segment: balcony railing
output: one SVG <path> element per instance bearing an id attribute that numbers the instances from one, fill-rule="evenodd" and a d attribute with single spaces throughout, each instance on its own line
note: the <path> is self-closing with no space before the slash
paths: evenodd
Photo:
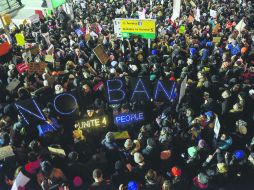
<path id="1" fill-rule="evenodd" d="M 0 0 L 0 14 L 4 14 L 12 10 L 13 9 L 18 8 L 19 5 L 18 4 L 16 0 Z"/>

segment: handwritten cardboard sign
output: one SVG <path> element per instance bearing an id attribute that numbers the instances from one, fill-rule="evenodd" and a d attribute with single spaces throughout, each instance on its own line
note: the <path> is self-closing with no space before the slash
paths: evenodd
<path id="1" fill-rule="evenodd" d="M 213 37 L 213 41 L 211 42 L 215 43 L 219 43 L 221 41 L 221 37 Z"/>
<path id="2" fill-rule="evenodd" d="M 66 154 L 64 150 L 59 148 L 48 147 L 48 150 L 53 154 L 54 154 L 65 157 L 66 155 Z"/>
<path id="3" fill-rule="evenodd" d="M 6 89 L 10 92 L 17 88 L 17 87 L 20 83 L 21 82 L 17 79 L 15 78 L 7 85 Z"/>
<path id="4" fill-rule="evenodd" d="M 217 11 L 210 9 L 210 16 L 214 18 L 218 17 L 217 16 Z"/>
<path id="5" fill-rule="evenodd" d="M 243 18 L 235 27 L 235 29 L 239 31 L 240 32 L 246 27 L 246 23 L 245 25 Z"/>
<path id="6" fill-rule="evenodd" d="M 28 70 L 28 65 L 24 63 L 20 63 L 22 64 L 17 64 L 16 67 L 17 71 L 21 74 Z"/>
<path id="7" fill-rule="evenodd" d="M 40 21 L 40 18 L 38 14 L 35 14 L 33 15 L 28 18 L 31 23 L 36 23 Z"/>
<path id="8" fill-rule="evenodd" d="M 129 139 L 130 137 L 128 131 L 123 131 L 119 132 L 113 132 L 114 139 L 118 140 L 119 138 L 119 140 L 124 139 Z"/>
<path id="9" fill-rule="evenodd" d="M 25 47 L 28 51 L 29 49 L 31 53 L 31 55 L 37 55 L 39 52 L 39 45 L 34 43 L 27 43 L 26 42 Z"/>
<path id="10" fill-rule="evenodd" d="M 7 158 L 11 157 L 15 155 L 13 151 L 13 148 L 9 145 L 10 146 L 5 146 L 0 148 L 0 160 L 3 160 Z"/>
<path id="11" fill-rule="evenodd" d="M 54 63 L 54 56 L 52 55 L 45 55 L 45 61 L 50 63 Z"/>
<path id="12" fill-rule="evenodd" d="M 93 51 L 101 63 L 102 64 L 106 64 L 108 62 L 109 58 L 109 57 L 106 53 L 102 45 L 101 44 L 99 45 L 93 49 Z"/>
<path id="13" fill-rule="evenodd" d="M 42 63 L 32 62 L 28 64 L 28 72 L 31 73 L 36 73 L 40 75 L 42 75 L 44 72 L 47 65 L 48 64 L 41 62 Z"/>

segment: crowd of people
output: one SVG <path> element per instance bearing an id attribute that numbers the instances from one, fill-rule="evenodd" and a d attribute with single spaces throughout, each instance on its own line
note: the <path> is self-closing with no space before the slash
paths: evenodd
<path id="1" fill-rule="evenodd" d="M 172 20 L 173 2 L 166 0 L 156 0 L 151 7 L 149 0 L 115 1 L 82 0 L 73 3 L 73 18 L 65 12 L 62 6 L 53 11 L 52 15 L 41 18 L 39 22 L 32 24 L 27 23 L 9 28 L 12 41 L 10 53 L 0 56 L 0 147 L 11 146 L 15 155 L 0 160 L 0 190 L 55 190 L 59 189 L 84 190 L 194 190 L 202 189 L 213 190 L 254 190 L 254 138 L 252 126 L 254 125 L 254 6 L 253 1 L 238 0 L 182 0 L 180 17 Z M 129 89 L 131 77 L 148 78 L 151 83 L 161 80 L 177 83 L 177 90 L 174 100 L 169 102 L 149 101 L 132 102 L 128 100 L 118 104 L 108 104 L 105 81 L 109 79 L 121 79 Z M 143 39 L 139 36 L 130 36 L 130 38 L 117 38 L 114 32 L 113 19 L 118 18 L 139 18 L 141 12 L 148 19 L 156 19 L 156 38 L 151 40 L 150 48 L 147 39 Z M 15 106 L 15 102 L 32 98 L 38 102 L 49 124 L 54 123 L 55 130 L 42 133 L 38 127 L 27 123 Z M 64 92 L 74 92 L 78 98 L 78 110 L 70 116 L 56 114 L 51 98 Z M 80 130 L 76 127 L 75 121 L 86 118 L 93 118 L 107 114 L 110 124 L 106 127 Z M 146 120 L 120 127 L 114 124 L 113 115 L 143 111 Z M 46 55 L 53 55 L 55 64 L 48 62 L 43 73 L 20 72 L 17 68 L 18 63 L 45 62 Z M 27 43 L 36 43 L 40 51 L 31 54 L 30 50 L 18 44 L 14 36 L 22 32 Z M 109 59 L 106 64 L 102 64 L 92 50 L 101 43 Z M 14 79 L 19 81 L 18 86 L 11 90 L 5 89 Z M 128 132 L 127 137 L 119 139 L 113 134 L 124 131 Z M 5 33 L 1 31 L 0 44 L 7 40 Z M 63 150 L 61 154 L 51 151 L 48 147 Z M 180 26 L 185 26 L 185 32 L 180 32 Z M 216 16 L 210 14 L 210 10 L 216 11 Z M 235 27 L 242 21 L 240 29 Z"/>

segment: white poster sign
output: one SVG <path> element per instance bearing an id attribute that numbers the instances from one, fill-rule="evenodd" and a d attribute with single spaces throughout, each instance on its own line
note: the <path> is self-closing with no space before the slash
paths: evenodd
<path id="1" fill-rule="evenodd" d="M 20 171 L 14 182 L 13 186 L 12 186 L 11 190 L 19 190 L 20 188 L 24 188 L 26 184 L 30 181 L 30 180 L 31 179 L 26 176 Z"/>
<path id="2" fill-rule="evenodd" d="M 240 33 L 246 26 L 246 25 L 242 19 L 236 26 L 235 29 L 239 31 Z"/>
<path id="3" fill-rule="evenodd" d="M 214 18 L 218 17 L 217 16 L 217 11 L 210 9 L 210 16 Z"/>
<path id="4" fill-rule="evenodd" d="M 172 21 L 176 20 L 179 16 L 180 17 L 181 2 L 181 0 L 173 0 L 173 14 L 171 18 Z"/>
<path id="5" fill-rule="evenodd" d="M 200 22 L 200 15 L 201 17 L 200 9 L 198 7 L 196 10 L 195 19 L 196 21 Z"/>
<path id="6" fill-rule="evenodd" d="M 39 15 L 37 14 L 35 14 L 33 15 L 28 18 L 31 23 L 36 23 L 40 21 Z"/>
<path id="7" fill-rule="evenodd" d="M 143 11 L 138 11 L 139 20 L 140 19 L 145 19 L 146 17 L 146 9 L 141 10 Z"/>
<path id="8" fill-rule="evenodd" d="M 122 37 L 121 32 L 120 23 L 119 19 L 116 19 L 113 21 L 114 25 L 114 33 L 116 34 L 117 38 L 121 38 Z"/>
<path id="9" fill-rule="evenodd" d="M 217 139 L 219 136 L 219 134 L 221 126 L 217 115 L 215 119 L 214 128 L 215 138 Z"/>

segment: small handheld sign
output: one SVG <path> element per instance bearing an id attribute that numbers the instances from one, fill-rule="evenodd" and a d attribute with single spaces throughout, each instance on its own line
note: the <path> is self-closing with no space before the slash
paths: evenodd
<path id="1" fill-rule="evenodd" d="M 132 113 L 127 113 L 116 115 L 114 117 L 114 123 L 117 125 L 126 125 L 134 123 L 141 121 L 145 120 L 144 119 L 144 113 L 142 112 L 134 112 Z"/>

